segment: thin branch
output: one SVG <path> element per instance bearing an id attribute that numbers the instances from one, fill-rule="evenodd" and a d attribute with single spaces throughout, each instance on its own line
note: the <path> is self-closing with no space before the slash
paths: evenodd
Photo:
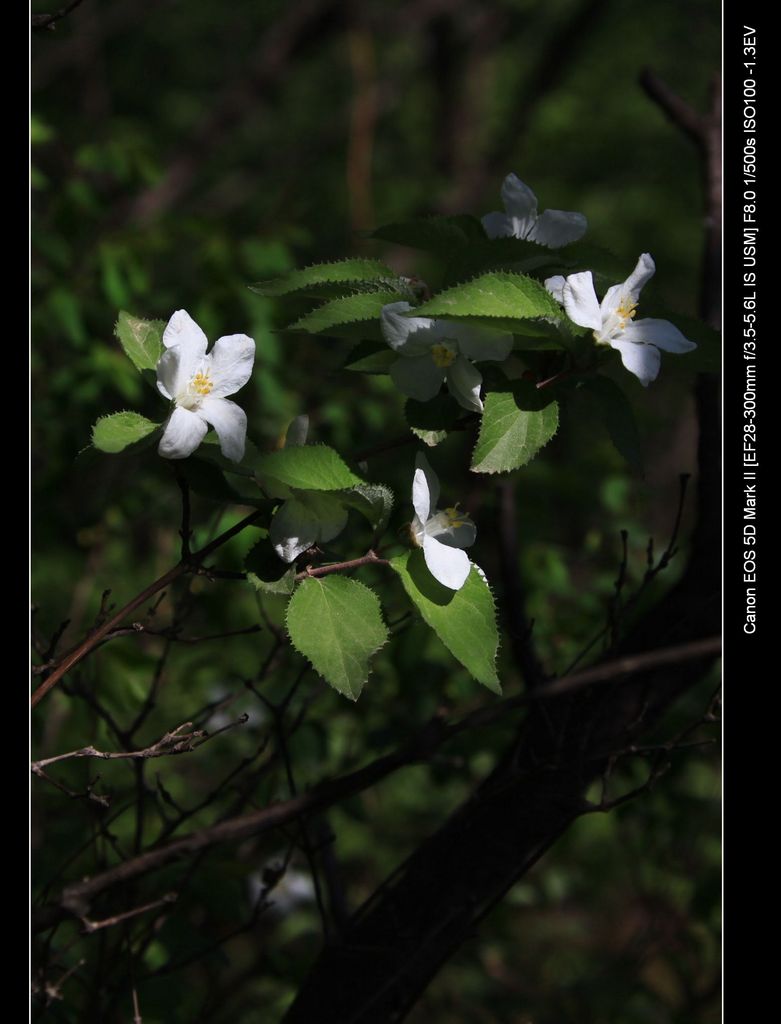
<path id="1" fill-rule="evenodd" d="M 606 682 L 621 676 L 629 676 L 663 665 L 712 656 L 720 650 L 719 638 L 704 640 L 621 659 L 548 685 L 539 693 L 514 697 L 477 711 L 449 726 L 441 715 L 433 718 L 403 747 L 347 775 L 323 782 L 305 794 L 213 825 L 129 859 L 102 873 L 66 887 L 60 897 L 60 906 L 85 917 L 91 899 L 107 889 L 145 874 L 183 856 L 191 855 L 221 842 L 233 842 L 270 831 L 308 815 L 317 813 L 340 801 L 363 791 L 401 768 L 426 761 L 443 743 L 469 729 L 484 726 L 498 720 L 511 711 L 547 696 L 553 696 L 598 682 Z"/>
<path id="2" fill-rule="evenodd" d="M 33 31 L 50 30 L 54 30 L 56 23 L 69 14 L 82 3 L 82 0 L 73 0 L 66 7 L 53 14 L 35 14 L 31 16 L 31 26 Z"/>
<path id="3" fill-rule="evenodd" d="M 35 707 L 40 701 L 60 680 L 65 674 L 93 650 L 108 633 L 118 626 L 125 618 L 157 593 L 182 576 L 198 568 L 210 554 L 257 520 L 261 512 L 256 510 L 220 535 L 186 561 L 182 561 L 168 571 L 138 594 L 110 619 L 98 628 L 61 661 L 51 674 L 31 695 L 31 706 Z"/>
<path id="4" fill-rule="evenodd" d="M 176 892 L 169 892 L 159 899 L 120 914 L 98 921 L 93 921 L 86 918 L 82 919 L 84 934 L 90 934 L 105 928 L 110 927 L 139 915 L 166 905 L 173 904 L 179 896 Z"/>
<path id="5" fill-rule="evenodd" d="M 639 80 L 642 87 L 651 100 L 662 109 L 670 121 L 692 140 L 700 148 L 705 150 L 707 142 L 707 119 L 703 117 L 683 99 L 671 90 L 667 84 L 650 69 L 646 68 L 641 72 Z"/>
<path id="6" fill-rule="evenodd" d="M 317 567 L 308 567 L 294 577 L 297 582 L 312 577 L 320 577 L 361 567 L 368 564 L 389 565 L 389 561 L 378 556 L 374 551 L 370 550 L 367 554 L 359 558 Z"/>

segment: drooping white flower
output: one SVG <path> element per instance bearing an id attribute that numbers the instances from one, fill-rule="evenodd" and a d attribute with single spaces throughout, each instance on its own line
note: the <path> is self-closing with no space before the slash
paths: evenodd
<path id="1" fill-rule="evenodd" d="M 557 210 L 547 210 L 538 216 L 537 209 L 537 198 L 530 188 L 512 172 L 505 177 L 501 190 L 501 196 L 506 213 L 495 211 L 482 217 L 481 222 L 489 239 L 508 237 L 528 240 L 552 248 L 559 248 L 580 239 L 587 229 L 587 218 L 581 213 Z"/>
<path id="2" fill-rule="evenodd" d="M 455 507 L 439 511 L 436 507 L 439 497 L 439 481 L 424 455 L 418 452 L 412 490 L 412 499 L 415 515 L 410 526 L 410 532 L 413 542 L 422 549 L 426 565 L 433 576 L 442 584 L 452 590 L 459 590 L 465 583 L 471 568 L 470 560 L 463 549 L 473 544 L 476 536 L 476 527 L 470 518 Z"/>
<path id="3" fill-rule="evenodd" d="M 157 363 L 157 387 L 161 394 L 175 405 L 166 423 L 157 452 L 165 458 L 180 459 L 189 456 L 201 443 L 210 425 L 216 430 L 223 456 L 237 462 L 244 457 L 247 420 L 243 410 L 225 397 L 238 391 L 248 380 L 251 374 L 255 355 L 255 341 L 243 334 L 220 337 L 207 355 L 207 337 L 184 309 L 173 314 L 164 331 L 162 340 L 166 349 Z"/>
<path id="4" fill-rule="evenodd" d="M 335 538 L 347 526 L 348 512 L 337 498 L 327 493 L 317 492 L 302 492 L 288 498 L 275 513 L 269 531 L 269 537 L 278 556 L 287 563 L 291 563 L 309 548 L 319 543 L 326 543 Z M 305 445 L 308 433 L 309 417 L 301 414 L 292 421 L 286 434 L 285 447 L 296 447 Z"/>
<path id="5" fill-rule="evenodd" d="M 680 354 L 695 349 L 697 344 L 689 340 L 671 322 L 651 318 L 634 321 L 641 289 L 655 273 L 655 264 L 650 254 L 644 253 L 640 257 L 635 268 L 626 281 L 609 288 L 600 305 L 595 292 L 591 271 L 574 274 L 567 277 L 557 276 L 545 280 L 545 287 L 564 307 L 570 319 L 580 326 L 591 328 L 596 344 L 607 345 L 619 351 L 624 366 L 646 386 L 658 376 L 661 359 L 660 350 Z"/>
<path id="6" fill-rule="evenodd" d="M 483 404 L 480 395 L 482 376 L 471 360 L 501 361 L 507 358 L 513 346 L 512 335 L 444 320 L 424 317 L 406 317 L 402 315 L 414 308 L 407 302 L 401 301 L 385 305 L 381 312 L 381 327 L 384 339 L 400 357 L 390 368 L 391 378 L 402 393 L 419 401 L 427 401 L 436 396 L 445 380 L 451 394 L 462 407 L 471 411 L 482 412 Z"/>

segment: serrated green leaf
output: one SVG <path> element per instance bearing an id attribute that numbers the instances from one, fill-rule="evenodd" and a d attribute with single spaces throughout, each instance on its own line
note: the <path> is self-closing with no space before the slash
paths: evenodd
<path id="1" fill-rule="evenodd" d="M 391 365 L 399 359 L 399 355 L 390 348 L 387 343 L 365 340 L 358 343 L 350 352 L 343 368 L 347 370 L 372 374 L 385 374 L 389 373 Z"/>
<path id="2" fill-rule="evenodd" d="M 334 449 L 324 445 L 307 445 L 287 448 L 259 456 L 256 465 L 256 473 L 262 485 L 267 482 L 301 490 L 320 490 L 329 491 L 346 489 L 363 483 L 360 477 L 354 474 Z"/>
<path id="3" fill-rule="evenodd" d="M 279 558 L 268 540 L 264 539 L 258 542 L 248 553 L 245 559 L 244 566 L 248 580 L 257 591 L 267 594 L 288 595 L 293 592 L 295 585 L 296 568 L 295 564 L 287 566 Z"/>
<path id="4" fill-rule="evenodd" d="M 423 220 L 385 225 L 375 230 L 370 236 L 377 239 L 420 250 L 449 255 L 455 247 L 462 247 L 485 238 L 481 223 L 469 215 L 435 216 Z"/>
<path id="5" fill-rule="evenodd" d="M 116 454 L 145 440 L 151 440 L 150 436 L 161 426 L 134 412 L 126 411 L 102 417 L 95 423 L 92 429 L 92 442 L 95 448 L 106 453 Z"/>
<path id="6" fill-rule="evenodd" d="M 364 284 L 369 283 L 376 286 L 389 285 L 395 289 L 398 276 L 393 271 L 378 260 L 362 258 L 351 258 L 335 262 L 318 264 L 291 271 L 282 277 L 249 285 L 250 289 L 258 294 L 269 297 L 283 296 L 299 291 L 313 288 L 324 285 Z"/>
<path id="7" fill-rule="evenodd" d="M 383 292 L 359 293 L 335 299 L 313 310 L 287 327 L 288 331 L 303 331 L 314 334 L 327 333 L 336 336 L 352 336 L 355 332 L 355 325 L 361 325 L 368 321 L 376 321 L 375 330 L 371 332 L 373 337 L 380 337 L 379 317 L 383 306 L 399 300 L 399 293 L 385 291 Z"/>
<path id="8" fill-rule="evenodd" d="M 501 686 L 495 666 L 499 640 L 493 596 L 488 584 L 474 564 L 464 585 L 458 592 L 441 585 L 431 574 L 426 566 L 422 551 L 414 549 L 390 560 L 391 567 L 400 577 L 405 590 L 425 621 L 451 653 L 470 673 L 475 679 L 497 694 L 501 694 Z"/>
<path id="9" fill-rule="evenodd" d="M 412 311 L 410 315 L 440 317 L 451 319 L 484 320 L 488 326 L 495 324 L 498 319 L 517 323 L 516 330 L 523 331 L 527 320 L 549 318 L 555 322 L 563 318 L 562 310 L 549 293 L 538 281 L 524 275 L 500 271 L 486 274 L 467 282 L 442 291 Z"/>
<path id="10" fill-rule="evenodd" d="M 115 333 L 127 356 L 139 371 L 155 369 L 163 350 L 162 335 L 167 322 L 159 320 L 149 321 L 137 318 L 123 310 L 119 314 L 115 329 Z"/>
<path id="11" fill-rule="evenodd" d="M 641 439 L 630 402 L 620 387 L 615 382 L 604 376 L 586 378 L 582 383 L 583 390 L 595 398 L 599 406 L 603 422 L 616 449 L 626 460 L 633 469 L 639 473 L 643 472 L 643 456 Z"/>
<path id="12" fill-rule="evenodd" d="M 558 405 L 546 394 L 527 381 L 508 382 L 503 390 L 489 391 L 486 395 L 479 436 L 472 458 L 471 471 L 487 473 L 507 472 L 519 468 L 529 462 L 554 435 L 558 427 Z"/>
<path id="13" fill-rule="evenodd" d="M 231 475 L 226 477 L 225 472 L 209 455 L 208 449 L 213 446 L 202 444 L 192 456 L 180 462 L 181 471 L 193 492 L 209 500 L 224 504 L 248 505 L 271 512 L 274 503 L 263 496 L 257 484 L 243 475 Z"/>
<path id="14" fill-rule="evenodd" d="M 340 496 L 344 504 L 359 511 L 368 521 L 373 530 L 378 535 L 383 532 L 387 525 L 394 505 L 394 496 L 392 491 L 386 486 L 379 484 L 362 484 L 345 492 Z"/>
<path id="15" fill-rule="evenodd" d="M 311 661 L 314 668 L 335 689 L 353 701 L 357 700 L 369 675 L 369 659 L 387 642 L 388 632 L 382 618 L 380 603 L 373 591 L 357 581 L 339 576 L 304 579 L 293 595 L 287 609 L 287 626 L 293 646 Z"/>
<path id="16" fill-rule="evenodd" d="M 405 404 L 405 417 L 412 432 L 430 447 L 434 447 L 446 438 L 448 432 L 454 429 L 464 415 L 464 411 L 450 395 L 441 393 L 428 402 L 420 402 L 409 398 Z"/>

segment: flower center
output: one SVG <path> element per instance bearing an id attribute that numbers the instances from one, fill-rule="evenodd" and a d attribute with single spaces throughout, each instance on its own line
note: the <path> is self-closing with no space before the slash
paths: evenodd
<path id="1" fill-rule="evenodd" d="M 439 343 L 432 346 L 431 351 L 431 356 L 435 365 L 440 368 L 447 368 L 454 362 L 457 357 L 457 352 L 445 343 Z"/>
<path id="2" fill-rule="evenodd" d="M 455 507 L 450 507 L 444 510 L 449 526 L 455 528 L 467 525 L 468 518 L 458 508 L 458 502 Z"/>
<path id="3" fill-rule="evenodd" d="M 180 394 L 176 396 L 176 404 L 191 411 L 199 408 L 202 400 L 212 392 L 214 385 L 208 369 L 200 370 L 193 376 Z"/>
<path id="4" fill-rule="evenodd" d="M 206 396 L 213 390 L 213 384 L 209 376 L 208 371 L 205 373 L 199 371 L 192 379 L 189 386 L 191 391 L 201 396 Z"/>
<path id="5" fill-rule="evenodd" d="M 615 311 L 615 315 L 619 321 L 619 326 L 621 330 L 625 330 L 628 320 L 635 318 L 637 307 L 637 301 L 633 302 L 625 297 Z"/>

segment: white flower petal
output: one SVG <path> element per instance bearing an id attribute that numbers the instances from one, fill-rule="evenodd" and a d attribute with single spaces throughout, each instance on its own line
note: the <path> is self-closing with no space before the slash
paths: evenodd
<path id="1" fill-rule="evenodd" d="M 221 452 L 226 458 L 239 463 L 244 455 L 247 425 L 247 418 L 244 410 L 233 402 L 223 398 L 215 398 L 211 394 L 203 399 L 196 413 L 213 426 L 218 436 Z"/>
<path id="2" fill-rule="evenodd" d="M 624 283 L 623 288 L 626 293 L 631 296 L 632 300 L 636 302 L 642 289 L 647 282 L 655 274 L 655 263 L 649 253 L 643 253 L 639 258 L 635 268 Z"/>
<path id="3" fill-rule="evenodd" d="M 460 352 L 469 359 L 476 361 L 489 360 L 502 361 L 508 357 L 513 346 L 513 335 L 498 332 L 487 328 L 474 327 L 460 324 L 451 324 L 452 336 L 457 342 Z"/>
<path id="4" fill-rule="evenodd" d="M 410 311 L 413 307 L 407 302 L 400 301 L 388 304 L 382 308 L 380 317 L 382 334 L 385 340 L 395 351 L 402 352 L 406 355 L 419 355 L 428 351 L 437 338 L 435 320 L 423 317 L 403 317 L 403 313 Z"/>
<path id="5" fill-rule="evenodd" d="M 526 237 L 530 240 L 551 248 L 558 248 L 569 244 L 581 238 L 587 230 L 587 219 L 583 214 L 576 212 L 553 210 L 546 210 L 539 216 Z"/>
<path id="6" fill-rule="evenodd" d="M 199 445 L 207 432 L 207 425 L 201 417 L 194 413 L 178 406 L 173 411 L 166 424 L 163 435 L 158 446 L 158 452 L 162 457 L 170 459 L 179 459 L 188 457 Z"/>
<path id="7" fill-rule="evenodd" d="M 473 364 L 460 355 L 446 371 L 446 378 L 449 391 L 462 407 L 471 411 L 483 412 L 483 404 L 480 398 L 480 389 L 482 382 L 482 376 Z"/>
<path id="8" fill-rule="evenodd" d="M 269 537 L 276 552 L 282 560 L 289 563 L 295 560 L 304 551 L 315 544 L 318 532 L 318 523 L 316 515 L 300 501 L 291 498 L 283 504 L 272 520 L 269 530 Z"/>
<path id="9" fill-rule="evenodd" d="M 415 511 L 421 523 L 425 524 L 438 501 L 440 488 L 438 478 L 422 452 L 417 452 L 415 462 L 416 468 L 413 480 L 412 501 Z"/>
<path id="10" fill-rule="evenodd" d="M 288 428 L 284 447 L 288 448 L 291 447 L 304 446 L 307 440 L 309 425 L 309 417 L 305 414 L 301 414 L 293 419 Z"/>
<path id="11" fill-rule="evenodd" d="M 508 237 L 512 237 L 514 228 L 512 219 L 504 213 L 498 211 L 494 211 L 484 215 L 481 219 L 481 223 L 488 238 L 493 239 Z"/>
<path id="12" fill-rule="evenodd" d="M 445 377 L 445 370 L 436 366 L 430 354 L 407 357 L 403 357 L 393 363 L 390 369 L 390 375 L 397 388 L 405 395 L 419 401 L 429 401 L 438 393 Z"/>
<path id="13" fill-rule="evenodd" d="M 173 347 L 166 350 L 159 359 L 156 367 L 157 379 L 157 387 L 159 391 L 166 399 L 173 400 L 180 389 L 180 376 L 179 372 L 181 357 L 181 350 L 177 347 Z"/>
<path id="14" fill-rule="evenodd" d="M 533 191 L 514 174 L 510 173 L 505 177 L 501 190 L 501 197 L 507 214 L 516 221 L 515 237 L 526 238 L 532 228 L 537 217 L 537 200 Z"/>
<path id="15" fill-rule="evenodd" d="M 567 279 L 561 275 L 556 275 L 545 280 L 544 285 L 557 302 L 563 305 L 564 299 L 563 290 Z"/>
<path id="16" fill-rule="evenodd" d="M 162 340 L 165 347 L 180 346 L 186 351 L 198 351 L 200 358 L 205 354 L 208 342 L 205 334 L 185 310 L 177 310 L 170 319 L 163 332 Z"/>
<path id="17" fill-rule="evenodd" d="M 426 565 L 433 576 L 442 584 L 452 590 L 459 590 L 465 583 L 471 568 L 469 558 L 463 550 L 447 546 L 429 535 L 423 535 L 423 552 Z"/>
<path id="18" fill-rule="evenodd" d="M 563 287 L 562 294 L 565 310 L 570 318 L 577 324 L 598 331 L 602 329 L 602 316 L 594 288 L 592 274 L 589 270 L 568 276 Z"/>
<path id="19" fill-rule="evenodd" d="M 661 360 L 660 350 L 653 345 L 641 344 L 620 340 L 612 340 L 609 344 L 620 352 L 622 361 L 625 368 L 638 377 L 642 385 L 646 386 L 658 376 Z"/>
<path id="20" fill-rule="evenodd" d="M 632 322 L 622 331 L 620 338 L 629 342 L 651 344 L 664 351 L 675 353 L 684 353 L 695 349 L 697 345 L 685 337 L 678 328 L 668 321 L 649 318 Z"/>
<path id="21" fill-rule="evenodd" d="M 242 333 L 218 338 L 208 357 L 213 388 L 209 397 L 220 398 L 233 394 L 246 384 L 252 372 L 255 354 L 255 341 Z"/>

